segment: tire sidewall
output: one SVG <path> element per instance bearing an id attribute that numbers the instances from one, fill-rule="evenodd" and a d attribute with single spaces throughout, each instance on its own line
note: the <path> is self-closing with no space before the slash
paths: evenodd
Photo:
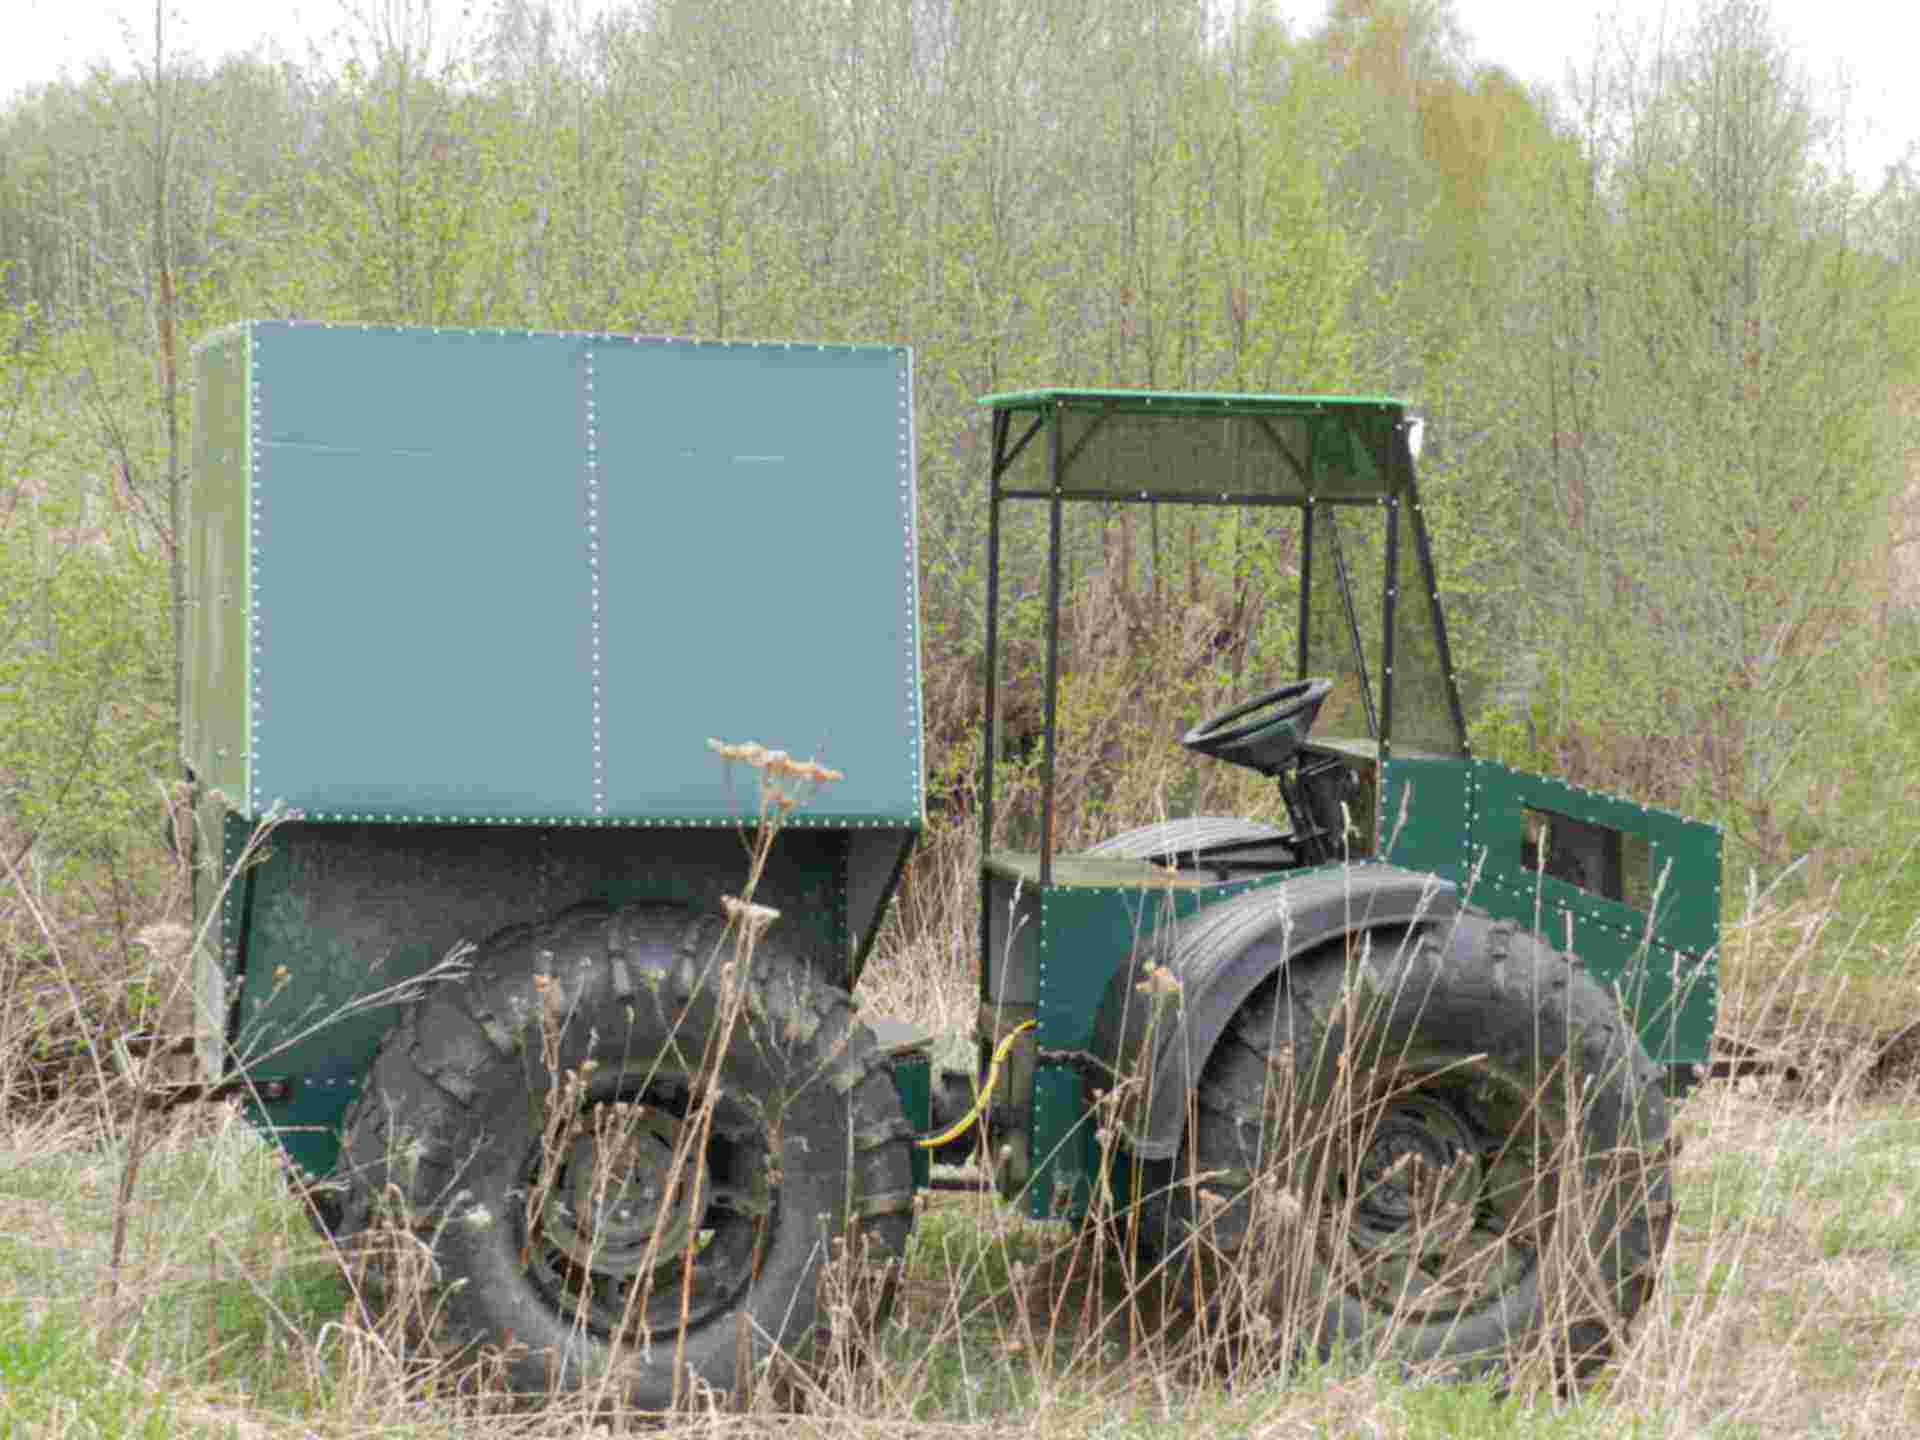
<path id="1" fill-rule="evenodd" d="M 430 1094 L 422 1107 L 435 1155 L 454 1158 L 454 1178 L 437 1207 L 426 1193 L 406 1197 L 438 1212 L 432 1243 L 446 1335 L 457 1346 L 495 1346 L 513 1389 L 532 1393 L 572 1391 L 617 1371 L 616 1393 L 637 1409 L 658 1410 L 690 1397 L 684 1374 L 676 1385 L 675 1364 L 717 1391 L 731 1391 L 739 1378 L 744 1317 L 750 1362 L 758 1366 L 777 1345 L 793 1350 L 812 1339 L 817 1308 L 817 1274 L 847 1214 L 851 1096 L 835 1082 L 857 1027 L 841 1030 L 823 1053 L 820 1015 L 836 1003 L 794 963 L 756 954 L 715 1075 L 722 1105 L 751 1113 L 768 1160 L 771 1213 L 757 1251 L 753 1281 L 740 1302 L 672 1334 L 617 1342 L 577 1321 L 522 1265 L 529 1166 L 539 1147 L 547 1099 L 586 1065 L 585 1101 L 632 1098 L 648 1080 L 696 1075 L 709 1045 L 727 1022 L 726 962 L 690 966 L 684 955 L 620 980 L 604 956 L 558 967 L 548 977 L 516 971 L 517 947 L 508 946 L 496 971 L 477 974 L 461 991 L 439 992 L 423 1001 L 409 1028 L 416 1035 L 457 1035 L 477 1012 L 511 1018 L 517 1046 L 469 1048 L 457 1098 Z M 403 1046 L 376 1063 L 374 1087 L 391 1067 L 399 1095 L 424 1067 L 399 1070 Z M 404 1138 L 409 1118 L 396 1110 L 386 1128 Z M 670 1270 L 659 1283 L 679 1284 Z"/>
<path id="2" fill-rule="evenodd" d="M 1645 1211 L 1667 1205 L 1670 1184 L 1664 1167 L 1618 1162 L 1663 1146 L 1667 1132 L 1667 1109 L 1610 997 L 1563 957 L 1510 928 L 1469 912 L 1440 933 L 1348 961 L 1345 978 L 1309 1000 L 1318 1032 L 1312 1055 L 1296 1055 L 1296 1093 L 1309 1113 L 1328 1113 L 1344 1087 L 1343 1069 L 1362 1077 L 1384 1065 L 1425 1072 L 1448 1066 L 1476 1066 L 1536 1097 L 1542 1123 L 1582 1166 L 1588 1223 L 1583 1243 L 1608 1291 L 1617 1294 L 1665 1237 L 1653 1235 Z M 1539 1258 L 1526 1277 L 1467 1315 L 1403 1325 L 1384 1339 L 1394 1354 L 1407 1362 L 1494 1360 L 1537 1337 L 1552 1320 Z M 1347 1345 L 1362 1351 L 1379 1348 L 1379 1313 L 1329 1285 L 1322 1324 L 1323 1354 Z M 1623 1317 L 1573 1318 L 1567 1348 L 1576 1355 L 1593 1351 Z M 1325 998 L 1358 987 L 1353 1008 Z"/>

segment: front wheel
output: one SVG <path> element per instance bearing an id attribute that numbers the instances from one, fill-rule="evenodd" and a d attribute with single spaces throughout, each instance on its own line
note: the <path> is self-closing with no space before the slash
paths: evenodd
<path id="1" fill-rule="evenodd" d="M 1545 1345 L 1568 1373 L 1585 1374 L 1610 1357 L 1649 1298 L 1671 1225 L 1668 1113 L 1659 1071 L 1643 1052 L 1610 995 L 1556 952 L 1511 926 L 1469 913 L 1439 928 L 1378 936 L 1350 957 L 1345 942 L 1300 960 L 1250 999 L 1204 1067 L 1178 1172 L 1145 1206 L 1142 1231 L 1190 1274 L 1213 1275 L 1212 1296 L 1236 1294 L 1324 1355 L 1381 1356 L 1487 1371 Z"/>
<path id="2" fill-rule="evenodd" d="M 574 1390 L 604 1377 L 638 1409 L 663 1409 L 689 1395 L 692 1380 L 726 1393 L 776 1346 L 795 1348 L 812 1338 L 820 1267 L 853 1220 L 870 1259 L 888 1264 L 903 1251 L 911 1216 L 910 1134 L 889 1076 L 847 996 L 821 982 L 768 935 L 744 957 L 716 923 L 662 906 L 617 910 L 591 906 L 497 935 L 479 950 L 467 981 L 431 992 L 390 1031 L 346 1125 L 346 1231 L 364 1230 L 385 1210 L 430 1242 L 449 1340 L 496 1349 L 518 1391 Z"/>

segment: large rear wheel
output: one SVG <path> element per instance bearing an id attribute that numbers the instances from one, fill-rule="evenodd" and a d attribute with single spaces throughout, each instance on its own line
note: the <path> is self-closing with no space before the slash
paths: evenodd
<path id="1" fill-rule="evenodd" d="M 889 1265 L 902 1253 L 911 1219 L 910 1135 L 888 1072 L 846 995 L 820 982 L 769 934 L 744 958 L 717 923 L 663 906 L 616 910 L 591 905 L 497 935 L 478 951 L 470 978 L 422 999 L 391 1031 L 346 1125 L 346 1232 L 367 1229 L 385 1212 L 430 1242 L 448 1339 L 497 1351 L 516 1390 L 575 1390 L 604 1377 L 629 1405 L 662 1410 L 701 1386 L 731 1392 L 777 1346 L 799 1350 L 814 1339 L 819 1272 L 843 1235 L 853 1234 L 870 1264 Z"/>

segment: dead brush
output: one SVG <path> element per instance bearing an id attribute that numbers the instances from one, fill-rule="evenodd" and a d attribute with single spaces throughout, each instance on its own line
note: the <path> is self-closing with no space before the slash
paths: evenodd
<path id="1" fill-rule="evenodd" d="M 869 1237 L 855 1224 L 844 1234 L 822 1242 L 829 1258 L 820 1270 L 818 1316 L 813 1347 L 804 1364 L 776 1361 L 773 1370 L 778 1383 L 757 1396 L 751 1385 L 736 1395 L 736 1409 L 752 1409 L 756 1398 L 785 1409 L 805 1409 L 814 1413 L 883 1414 L 895 1408 L 903 1398 L 884 1369 L 885 1328 L 893 1323 L 902 1288 L 900 1266 L 890 1258 L 876 1253 Z"/>
<path id="2" fill-rule="evenodd" d="M 1920 1335 L 1912 1329 L 1913 1198 L 1906 1147 L 1885 1148 L 1888 1137 L 1910 1136 L 1914 1087 L 1882 1066 L 1888 1034 L 1912 1006 L 1868 1003 L 1868 996 L 1920 992 L 1920 936 L 1892 955 L 1862 956 L 1842 920 L 1823 906 L 1778 901 L 1769 889 L 1749 884 L 1745 914 L 1728 927 L 1719 1034 L 1734 1050 L 1721 1076 L 1704 1071 L 1679 1110 L 1673 1196 L 1679 1206 L 1663 1298 L 1608 1376 L 1608 1395 L 1622 1410 L 1665 1416 L 1677 1432 L 1874 1435 L 1908 1432 L 1920 1419 Z"/>
<path id="3" fill-rule="evenodd" d="M 1920 1030 L 1906 998 L 1920 989 L 1920 921 L 1897 947 L 1871 947 L 1862 939 L 1863 923 L 1847 924 L 1834 909 L 1834 896 L 1784 900 L 1750 877 L 1743 917 L 1728 926 L 1723 952 L 1719 1044 L 1729 1076 L 1779 1099 L 1838 1109 L 1872 1093 L 1893 1091 L 1920 1079 Z"/>
<path id="4" fill-rule="evenodd" d="M 1566 1395 L 1615 1357 L 1630 1355 L 1642 1328 L 1622 1322 L 1622 1312 L 1645 1319 L 1658 1309 L 1651 1302 L 1668 1257 L 1674 1211 L 1668 1170 L 1680 1144 L 1671 1136 L 1654 1155 L 1630 1145 L 1601 1156 L 1583 1154 L 1577 1144 L 1584 1087 L 1576 1081 L 1540 1095 L 1535 1144 L 1540 1147 L 1523 1232 L 1536 1257 L 1544 1322 L 1535 1333 L 1517 1339 L 1500 1359 L 1509 1387 L 1521 1393 Z M 1602 1260 L 1616 1257 L 1626 1239 L 1622 1229 L 1643 1213 L 1654 1232 L 1651 1262 L 1617 1266 L 1611 1277 Z"/>
<path id="5" fill-rule="evenodd" d="M 29 1108 L 80 1111 L 85 1124 L 115 1132 L 128 1122 L 127 1092 L 112 1056 L 115 1040 L 132 1038 L 136 1052 L 153 1033 L 179 1018 L 187 992 L 187 928 L 182 922 L 177 872 L 185 868 L 153 856 L 141 856 L 140 870 L 162 872 L 138 888 L 129 888 L 121 877 L 50 876 L 34 855 L 0 855 L 8 895 L 0 901 L 0 991 L 9 997 L 0 1018 L 0 1099 L 14 1116 Z"/>
<path id="6" fill-rule="evenodd" d="M 191 977 L 193 947 L 205 938 L 191 924 L 195 816 L 185 784 L 155 785 L 164 814 L 165 846 L 126 845 L 99 868 L 49 860 L 44 835 L 0 823 L 0 861 L 11 896 L 0 901 L 0 991 L 9 1001 L 0 1011 L 0 1111 L 15 1117 L 28 1108 L 71 1111 L 76 1122 L 115 1136 L 131 1123 L 133 1097 L 157 1083 L 179 1080 L 189 1065 L 160 1042 L 193 1029 Z"/>
<path id="7" fill-rule="evenodd" d="M 789 1033 L 756 974 L 756 952 L 778 913 L 752 899 L 783 819 L 805 788 L 837 778 L 836 772 L 756 746 L 715 746 L 726 760 L 743 760 L 761 773 L 761 805 L 748 837 L 746 883 L 724 903 L 726 924 L 703 955 L 686 955 L 679 975 L 691 993 L 660 1047 L 609 1057 L 597 1027 L 578 1011 L 580 990 L 555 972 L 535 971 L 521 1033 L 533 1155 L 523 1184 L 507 1192 L 508 1215 L 482 1215 L 455 1175 L 421 1214 L 407 1215 L 396 1205 L 365 1253 L 380 1257 L 356 1279 L 357 1292 L 386 1300 L 394 1257 L 416 1267 L 399 1306 L 368 1306 L 352 1326 L 365 1355 L 389 1357 L 389 1386 L 438 1389 L 455 1375 L 461 1390 L 519 1407 L 538 1402 L 544 1413 L 613 1418 L 628 1410 L 627 1360 L 671 1376 L 670 1411 L 701 1414 L 802 1405 L 855 1384 L 875 1318 L 889 1302 L 898 1272 L 892 1261 L 868 1249 L 856 1223 L 842 1241 L 821 1241 L 820 1324 L 788 1354 L 743 1309 L 734 1314 L 735 1370 L 717 1389 L 694 1372 L 685 1355 L 702 1255 L 714 1237 L 700 1222 L 715 1184 L 780 1186 L 787 1093 L 744 1093 L 721 1082 L 723 1058 L 744 1045 L 765 1054 L 811 1039 L 811 1028 Z M 458 1326 L 448 1335 L 445 1278 L 431 1273 L 431 1259 L 447 1226 L 511 1224 L 521 1270 L 534 1273 L 571 1330 L 572 1353 L 553 1350 L 544 1395 L 501 1380 L 528 1353 L 516 1337 L 465 1345 Z M 763 1137 L 770 1170 L 759 1182 L 736 1174 L 716 1182 L 707 1160 L 718 1127 L 738 1127 L 745 1116 Z M 403 1173 L 418 1142 L 390 1118 L 387 1173 Z M 838 1046 L 811 1060 L 798 1088 L 829 1084 L 844 1052 Z M 772 1214 L 763 1197 L 749 1247 L 754 1285 Z M 681 1029 L 697 1003 L 715 1017 L 697 1038 Z M 593 1352 L 590 1335 L 601 1348 L 586 1373 L 565 1370 Z M 595 1059 L 576 1061 L 583 1035 Z"/>
<path id="8" fill-rule="evenodd" d="M 424 1398 L 452 1399 L 486 1393 L 487 1359 L 463 1355 L 443 1344 L 438 1270 L 433 1259 L 434 1231 L 446 1218 L 433 1221 L 407 1213 L 396 1190 L 368 1228 L 335 1255 L 352 1300 L 345 1316 L 322 1327 L 312 1347 L 310 1363 L 317 1375 L 322 1370 L 343 1418 L 400 1417 Z"/>
<path id="9" fill-rule="evenodd" d="M 1427 1139 L 1447 1126 L 1435 1097 L 1469 1108 L 1486 1056 L 1466 1055 L 1440 1062 L 1409 1049 L 1383 1050 L 1371 1037 L 1391 1009 L 1420 1008 L 1422 997 L 1378 992 L 1367 977 L 1386 966 L 1364 946 L 1351 957 L 1338 1000 L 1348 1047 L 1301 1061 L 1295 1050 L 1308 1036 L 1276 1033 L 1267 1038 L 1261 1093 L 1231 1120 L 1241 1133 L 1240 1164 L 1209 1169 L 1190 1137 L 1223 1120 L 1190 1110 L 1184 1191 L 1190 1230 L 1146 1280 L 1167 1292 L 1187 1317 L 1176 1351 L 1186 1371 L 1254 1385 L 1302 1364 L 1389 1362 L 1407 1374 L 1499 1374 L 1524 1387 L 1543 1375 L 1556 1387 L 1569 1386 L 1629 1343 L 1620 1317 L 1645 1308 L 1673 1214 L 1665 1179 L 1670 1150 L 1646 1151 L 1630 1123 L 1617 1150 L 1598 1154 L 1582 1143 L 1595 1091 L 1620 1076 L 1571 1077 L 1562 1066 L 1546 1065 L 1527 1094 L 1512 1093 L 1505 1135 L 1492 1150 L 1443 1156 Z M 1508 1340 L 1498 1331 L 1463 1348 L 1452 1336 L 1475 1317 L 1514 1306 Z M 1272 1008 L 1276 1032 L 1287 1005 Z"/>

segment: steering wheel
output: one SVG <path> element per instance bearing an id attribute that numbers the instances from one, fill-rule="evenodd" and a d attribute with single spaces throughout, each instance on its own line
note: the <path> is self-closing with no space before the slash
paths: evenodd
<path id="1" fill-rule="evenodd" d="M 1279 769 L 1309 732 L 1320 707 L 1334 687 L 1328 679 L 1308 679 L 1289 683 L 1260 695 L 1202 723 L 1185 734 L 1180 742 L 1187 748 L 1204 755 L 1246 765 L 1266 773 Z"/>

